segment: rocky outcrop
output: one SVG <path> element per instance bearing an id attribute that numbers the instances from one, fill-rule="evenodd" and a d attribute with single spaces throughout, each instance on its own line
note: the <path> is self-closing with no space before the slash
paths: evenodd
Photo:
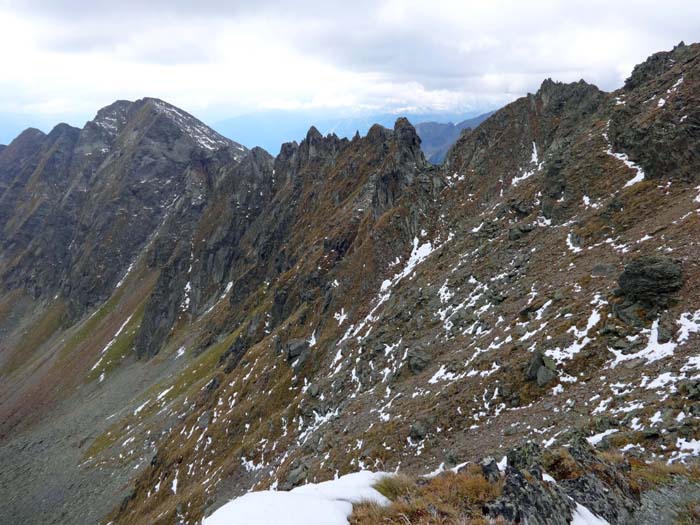
<path id="1" fill-rule="evenodd" d="M 681 43 L 670 51 L 657 53 L 635 67 L 618 98 L 609 125 L 611 141 L 616 151 L 627 152 L 631 160 L 640 163 L 647 177 L 662 180 L 673 178 L 697 181 L 700 164 L 700 108 L 700 79 L 696 72 L 700 62 L 695 45 L 689 46 Z M 666 151 L 666 155 L 656 155 L 657 151 Z"/>
<path id="2" fill-rule="evenodd" d="M 681 288 L 683 281 L 681 265 L 676 261 L 666 257 L 650 256 L 645 256 L 634 259 L 627 264 L 618 281 L 621 295 L 629 299 L 643 304 L 661 306 L 667 305 L 670 295 L 676 292 Z"/>
<path id="3" fill-rule="evenodd" d="M 582 438 L 576 438 L 570 449 L 544 452 L 533 442 L 508 452 L 508 463 L 503 480 L 503 494 L 495 502 L 487 504 L 485 511 L 490 517 L 503 519 L 508 523 L 524 523 L 538 525 L 568 525 L 579 504 L 612 525 L 632 523 L 634 513 L 640 508 L 640 494 L 632 489 L 625 467 L 604 462 Z"/>
<path id="4" fill-rule="evenodd" d="M 376 177 L 374 192 L 372 196 L 372 207 L 376 218 L 395 205 L 400 196 L 411 186 L 421 170 L 425 169 L 427 165 L 420 147 L 421 140 L 413 127 L 406 118 L 398 118 L 394 127 L 393 133 L 371 129 L 367 139 L 377 142 L 381 140 L 385 141 L 389 149 L 389 154 Z"/>
<path id="5" fill-rule="evenodd" d="M 541 478 L 528 481 L 525 474 L 519 470 L 508 466 L 504 480 L 503 495 L 494 502 L 487 504 L 485 511 L 491 518 L 504 520 L 506 523 L 513 524 L 527 523 L 529 525 L 568 525 L 571 521 L 574 504 L 559 487 L 543 482 Z"/>

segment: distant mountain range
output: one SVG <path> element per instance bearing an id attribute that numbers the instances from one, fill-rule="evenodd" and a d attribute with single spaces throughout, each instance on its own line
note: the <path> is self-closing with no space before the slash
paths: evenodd
<path id="1" fill-rule="evenodd" d="M 468 119 L 464 120 L 455 125 L 451 122 L 445 123 L 432 121 L 426 122 L 420 122 L 415 125 L 416 130 L 422 141 L 421 148 L 428 161 L 434 164 L 440 164 L 444 159 L 449 149 L 457 140 L 463 130 L 475 128 L 495 112 L 493 111 Z"/>
<path id="2" fill-rule="evenodd" d="M 249 148 L 261 147 L 273 155 L 279 153 L 282 144 L 303 138 L 311 126 L 316 127 L 323 135 L 334 133 L 341 138 L 350 138 L 358 133 L 364 137 L 373 124 L 379 124 L 390 129 L 400 114 L 392 113 L 340 116 L 321 112 L 280 110 L 251 113 L 220 121 L 211 127 L 227 138 L 233 139 Z M 482 114 L 474 112 L 462 113 L 427 112 L 404 114 L 415 127 L 422 141 L 422 148 L 427 159 L 433 163 L 441 163 L 448 149 L 458 138 L 462 130 L 476 127 L 494 111 Z M 25 116 L 0 114 L 0 149 L 26 127 L 27 121 L 33 127 L 46 131 L 53 127 L 50 123 Z"/>
<path id="3" fill-rule="evenodd" d="M 482 122 L 486 115 L 481 115 L 477 112 L 459 113 L 427 112 L 404 114 L 392 113 L 339 116 L 320 112 L 280 110 L 276 111 L 257 112 L 228 119 L 215 123 L 212 127 L 225 136 L 231 138 L 250 148 L 257 146 L 264 148 L 273 155 L 279 153 L 282 144 L 293 141 L 305 136 L 310 126 L 316 127 L 321 134 L 335 133 L 340 138 L 350 138 L 358 133 L 364 137 L 373 124 L 379 124 L 390 129 L 398 117 L 405 116 L 413 124 L 429 124 L 425 138 L 418 129 L 422 140 L 430 145 L 431 154 L 426 153 L 426 158 L 439 149 L 444 157 L 444 152 L 457 138 L 462 129 L 477 125 L 475 121 Z M 442 132 L 444 139 L 433 138 L 432 129 L 446 126 L 448 130 Z M 455 132 L 454 128 L 465 125 Z"/>

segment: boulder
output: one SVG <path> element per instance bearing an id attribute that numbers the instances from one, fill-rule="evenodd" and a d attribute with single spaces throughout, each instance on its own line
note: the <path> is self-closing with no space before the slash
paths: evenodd
<path id="1" fill-rule="evenodd" d="M 556 377 L 556 363 L 549 357 L 544 354 L 541 350 L 537 349 L 533 353 L 532 357 L 527 369 L 526 378 L 531 381 L 537 381 L 537 384 L 542 387 L 546 385 Z"/>
<path id="2" fill-rule="evenodd" d="M 290 490 L 294 487 L 300 484 L 306 479 L 307 475 L 308 467 L 305 463 L 301 463 L 290 471 L 286 479 L 280 486 L 280 490 Z"/>
<path id="3" fill-rule="evenodd" d="M 625 267 L 623 272 L 618 279 L 619 289 L 618 293 L 633 303 L 638 303 L 646 307 L 667 307 L 670 296 L 680 289 L 683 283 L 682 267 L 679 263 L 667 257 L 655 256 L 643 256 L 632 260 Z"/>
<path id="4" fill-rule="evenodd" d="M 556 378 L 556 373 L 552 370 L 542 365 L 538 370 L 536 379 L 538 386 L 543 387 L 550 383 L 550 382 Z"/>
<path id="5" fill-rule="evenodd" d="M 415 374 L 416 374 L 423 370 L 427 367 L 430 362 L 430 357 L 426 354 L 416 349 L 409 349 L 407 353 L 408 362 L 410 370 Z"/>
<path id="6" fill-rule="evenodd" d="M 509 240 L 517 240 L 521 238 L 526 234 L 530 232 L 534 229 L 534 225 L 530 224 L 517 224 L 509 229 Z"/>
<path id="7" fill-rule="evenodd" d="M 290 361 L 300 356 L 303 352 L 309 348 L 309 342 L 303 339 L 292 339 L 288 341 L 286 346 L 287 356 Z"/>
<path id="8" fill-rule="evenodd" d="M 411 439 L 419 441 L 424 439 L 427 435 L 428 431 L 425 424 L 421 421 L 415 421 L 411 426 L 409 435 Z"/>

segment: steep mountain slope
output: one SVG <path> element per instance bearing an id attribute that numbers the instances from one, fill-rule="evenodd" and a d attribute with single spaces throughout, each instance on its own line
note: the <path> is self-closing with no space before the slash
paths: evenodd
<path id="1" fill-rule="evenodd" d="M 81 522 L 80 517 L 123 523 L 195 523 L 225 501 L 254 487 L 288 488 L 364 468 L 421 473 L 498 453 L 529 440 L 551 449 L 586 435 L 592 444 L 652 458 L 681 461 L 700 449 L 698 346 L 700 315 L 697 257 L 700 45 L 680 46 L 638 65 L 622 89 L 608 94 L 586 83 L 562 84 L 546 80 L 537 93 L 515 101 L 460 137 L 440 168 L 426 162 L 416 130 L 403 118 L 390 130 L 375 125 L 365 137 L 346 140 L 311 129 L 301 143 L 285 144 L 276 159 L 261 150 L 243 151 L 159 100 L 119 103 L 98 113 L 115 119 L 116 137 L 88 140 L 94 149 L 80 150 L 95 123 L 80 130 L 62 126 L 47 136 L 29 129 L 0 153 L 0 210 L 3 220 L 0 386 L 2 482 L 9 490 L 0 511 L 28 522 Z M 45 504 L 41 502 L 47 473 L 58 483 Z M 104 149 L 102 160 L 83 159 L 78 152 Z"/>

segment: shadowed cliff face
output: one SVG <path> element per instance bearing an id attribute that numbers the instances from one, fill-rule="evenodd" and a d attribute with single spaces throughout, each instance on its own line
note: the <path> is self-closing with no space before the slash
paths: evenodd
<path id="1" fill-rule="evenodd" d="M 697 210 L 699 45 L 652 56 L 617 93 L 605 93 L 582 81 L 566 85 L 546 79 L 538 91 L 503 108 L 475 129 L 464 132 L 439 168 L 425 162 L 416 130 L 403 118 L 391 130 L 375 125 L 364 138 L 343 139 L 311 129 L 300 143 L 285 144 L 275 159 L 261 149 L 244 150 L 175 108 L 155 99 L 114 103 L 81 130 L 60 125 L 48 135 L 30 129 L 0 152 L 0 281 L 6 292 L 0 306 L 1 429 L 11 451 L 28 447 L 16 431 L 61 430 L 57 422 L 79 420 L 81 400 L 94 401 L 96 427 L 75 451 L 82 465 L 78 480 L 110 478 L 115 496 L 100 501 L 99 513 L 119 523 L 195 523 L 214 507 L 254 486 L 286 488 L 362 468 L 418 472 L 482 457 L 532 439 L 547 448 L 569 443 L 573 429 L 614 450 L 644 447 L 644 454 L 680 459 L 698 433 L 700 418 L 690 407 L 697 390 L 693 354 L 700 327 L 700 304 L 695 296 Z M 8 511 L 42 514 L 18 497 L 8 499 Z M 67 493 L 67 512 L 78 515 L 85 506 Z M 39 480 L 41 470 L 29 460 L 20 470 Z M 668 433 L 658 433 L 658 423 L 668 420 Z"/>
<path id="2" fill-rule="evenodd" d="M 3 152 L 0 170 L 3 182 L 0 213 L 4 217 L 1 241 L 4 247 L 0 267 L 3 282 L 8 287 L 22 286 L 36 298 L 47 298 L 59 293 L 69 301 L 70 320 L 74 321 L 89 308 L 106 299 L 126 267 L 130 264 L 173 207 L 181 200 L 189 199 L 191 207 L 197 207 L 197 200 L 206 198 L 206 188 L 212 184 L 206 180 L 203 166 L 236 162 L 242 155 L 243 149 L 206 128 L 192 117 L 158 100 L 146 99 L 134 103 L 122 101 L 105 108 L 81 130 L 60 124 L 46 136 L 35 130 L 27 130 Z"/>

